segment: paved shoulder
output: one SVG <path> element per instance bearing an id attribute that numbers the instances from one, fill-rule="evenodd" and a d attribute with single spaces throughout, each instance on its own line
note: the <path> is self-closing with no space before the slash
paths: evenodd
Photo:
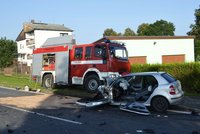
<path id="1" fill-rule="evenodd" d="M 0 98 L 5 97 L 13 97 L 28 96 L 32 96 L 37 94 L 34 93 L 21 91 L 10 89 L 2 87 L 0 87 Z"/>
<path id="2" fill-rule="evenodd" d="M 184 96 L 184 100 L 183 100 L 182 104 L 179 105 L 184 106 L 190 108 L 195 109 L 199 111 L 200 111 L 200 97 L 194 97 Z"/>

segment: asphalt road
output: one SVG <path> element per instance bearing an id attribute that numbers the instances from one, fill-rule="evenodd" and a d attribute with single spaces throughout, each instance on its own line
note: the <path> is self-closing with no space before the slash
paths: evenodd
<path id="1" fill-rule="evenodd" d="M 10 89 L 6 89 L 2 87 L 0 87 L 0 95 L 1 99 L 3 97 L 13 97 L 26 96 L 30 96 L 35 95 L 35 93 L 27 92 L 19 91 Z"/>
<path id="2" fill-rule="evenodd" d="M 196 115 L 192 115 L 173 113 L 160 114 L 154 113 L 149 116 L 144 116 L 126 112 L 121 111 L 116 107 L 109 106 L 107 105 L 95 108 L 86 108 L 80 107 L 73 103 L 74 107 L 69 108 L 47 109 L 39 109 L 27 110 L 9 106 L 0 105 L 0 134 L 14 133 L 15 134 L 21 134 L 25 133 L 30 134 L 85 134 L 111 134 L 109 133 L 118 134 L 156 134 L 175 134 L 179 133 L 184 134 L 200 134 L 200 116 Z M 12 91 L 8 90 L 8 95 Z M 4 88 L 3 90 L 4 94 L 6 94 Z M 17 92 L 17 94 L 22 95 L 22 94 Z M 2 91 L 0 88 L 0 94 Z M 15 93 L 11 93 L 12 96 Z"/>

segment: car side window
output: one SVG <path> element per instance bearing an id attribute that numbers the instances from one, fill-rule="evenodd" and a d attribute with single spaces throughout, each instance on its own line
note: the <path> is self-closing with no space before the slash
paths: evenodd
<path id="1" fill-rule="evenodd" d="M 143 80 L 142 76 L 134 76 L 130 79 L 132 80 L 129 82 L 131 86 L 131 88 L 135 91 L 141 90 L 143 86 Z"/>
<path id="2" fill-rule="evenodd" d="M 144 88 L 148 88 L 148 86 L 152 86 L 153 90 L 154 89 L 158 86 L 158 82 L 157 81 L 154 77 L 155 76 L 148 75 L 144 77 Z"/>
<path id="3" fill-rule="evenodd" d="M 78 48 L 75 48 L 74 58 L 77 59 L 82 59 L 83 49 L 82 47 Z"/>

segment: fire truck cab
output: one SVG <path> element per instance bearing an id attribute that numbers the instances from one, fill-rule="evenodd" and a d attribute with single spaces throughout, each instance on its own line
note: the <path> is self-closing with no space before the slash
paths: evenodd
<path id="1" fill-rule="evenodd" d="M 130 64 L 128 60 L 128 54 L 126 49 L 124 45 L 117 43 L 113 43 L 108 40 L 102 42 L 89 44 L 75 45 L 71 40 L 71 38 L 63 37 L 61 38 L 51 38 L 45 42 L 43 46 L 34 50 L 33 55 L 32 77 L 35 79 L 37 78 L 42 84 L 43 87 L 48 88 L 53 88 L 55 84 L 60 85 L 69 85 L 73 84 L 78 85 L 83 85 L 87 90 L 91 92 L 95 92 L 103 79 L 103 77 L 115 77 L 125 72 L 130 72 Z"/>

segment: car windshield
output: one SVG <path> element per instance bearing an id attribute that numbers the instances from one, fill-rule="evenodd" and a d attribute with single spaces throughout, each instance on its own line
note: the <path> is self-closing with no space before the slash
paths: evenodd
<path id="1" fill-rule="evenodd" d="M 174 82 L 175 81 L 177 80 L 169 74 L 168 73 L 164 73 L 160 75 L 162 76 L 170 83 Z"/>
<path id="2" fill-rule="evenodd" d="M 110 46 L 109 48 L 111 56 L 112 57 L 119 59 L 126 60 L 128 60 L 128 56 L 127 51 L 124 47 L 114 46 Z"/>

